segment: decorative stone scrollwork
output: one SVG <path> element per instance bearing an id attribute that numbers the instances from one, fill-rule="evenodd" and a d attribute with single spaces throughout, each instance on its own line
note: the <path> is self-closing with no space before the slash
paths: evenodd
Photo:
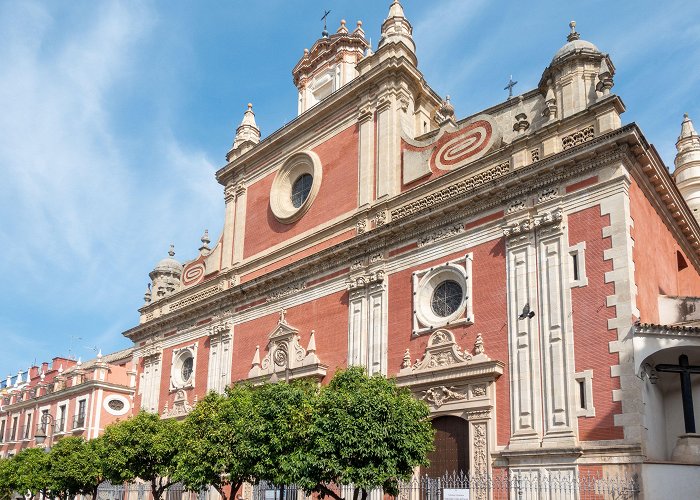
<path id="1" fill-rule="evenodd" d="M 594 126 L 590 124 L 590 126 L 563 137 L 562 138 L 562 149 L 565 150 L 569 149 L 594 139 Z"/>
<path id="2" fill-rule="evenodd" d="M 443 405 L 451 401 L 457 401 L 467 399 L 467 395 L 457 391 L 455 387 L 438 386 L 430 388 L 423 392 L 421 399 L 433 405 L 437 408 L 439 408 Z"/>
<path id="3" fill-rule="evenodd" d="M 419 248 L 448 238 L 464 232 L 464 223 L 456 223 L 441 228 L 430 233 L 418 239 L 417 244 Z"/>
<path id="4" fill-rule="evenodd" d="M 502 227 L 505 236 L 512 237 L 531 231 L 535 229 L 550 225 L 558 225 L 563 219 L 563 211 L 560 207 L 550 212 L 545 212 L 514 222 Z"/>
<path id="5" fill-rule="evenodd" d="M 356 226 L 356 231 L 358 235 L 361 234 L 365 233 L 367 230 L 367 220 L 363 218 L 359 220 L 358 219 Z"/>
<path id="6" fill-rule="evenodd" d="M 273 291 L 267 294 L 266 301 L 270 302 L 293 295 L 298 293 L 306 289 L 306 283 L 303 281 L 299 281 Z"/>
<path id="7" fill-rule="evenodd" d="M 299 331 L 288 324 L 285 317 L 287 311 L 281 310 L 277 327 L 270 333 L 267 348 L 267 355 L 260 361 L 260 346 L 256 347 L 251 369 L 248 375 L 249 379 L 258 379 L 262 381 L 272 376 L 276 379 L 278 373 L 290 379 L 309 376 L 321 378 L 325 375 L 327 367 L 321 364 L 316 352 L 315 331 L 311 332 L 307 350 L 300 346 Z"/>
<path id="8" fill-rule="evenodd" d="M 363 274 L 352 276 L 346 280 L 348 290 L 352 290 L 365 287 L 374 284 L 382 283 L 385 278 L 385 271 L 381 269 L 373 271 Z"/>
<path id="9" fill-rule="evenodd" d="M 558 195 L 558 190 L 556 187 L 552 187 L 539 192 L 537 202 L 542 203 L 548 201 L 557 197 Z"/>
<path id="10" fill-rule="evenodd" d="M 404 365 L 406 360 L 406 354 L 409 354 L 409 366 L 403 366 L 399 374 L 412 374 L 418 372 L 423 372 L 458 365 L 466 365 L 478 361 L 488 361 L 490 358 L 484 354 L 483 347 L 483 340 L 478 336 L 475 345 L 475 350 L 478 344 L 478 353 L 474 356 L 468 352 L 464 351 L 460 348 L 455 340 L 454 334 L 447 330 L 441 329 L 435 331 L 430 337 L 422 359 L 415 361 L 417 362 L 410 367 L 410 351 L 404 355 Z"/>
<path id="11" fill-rule="evenodd" d="M 190 405 L 185 391 L 181 389 L 177 391 L 175 397 L 172 408 L 170 409 L 167 401 L 161 414 L 161 418 L 173 418 L 185 416 L 192 410 L 193 406 L 197 404 L 197 398 L 196 394 L 193 404 Z"/>
<path id="12" fill-rule="evenodd" d="M 375 221 L 375 226 L 378 227 L 382 226 L 387 223 L 387 220 L 388 214 L 387 210 L 379 210 L 375 215 L 374 219 Z"/>

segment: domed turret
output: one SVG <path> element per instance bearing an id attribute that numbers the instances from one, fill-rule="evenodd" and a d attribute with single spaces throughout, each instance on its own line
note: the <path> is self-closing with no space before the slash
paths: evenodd
<path id="1" fill-rule="evenodd" d="M 572 20 L 569 26 L 571 30 L 567 37 L 567 41 L 554 55 L 550 64 L 543 73 L 539 86 L 542 93 L 546 100 L 546 115 L 550 120 L 565 118 L 586 109 L 600 99 L 607 97 L 613 85 L 613 77 L 615 73 L 615 68 L 609 57 L 598 49 L 593 43 L 581 39 L 580 35 L 576 30 L 576 22 Z"/>
<path id="2" fill-rule="evenodd" d="M 692 122 L 686 113 L 681 128 L 681 132 L 676 144 L 677 152 L 674 163 L 675 165 L 675 170 L 673 175 L 678 188 L 688 205 L 696 219 L 700 222 L 700 137 L 695 130 Z"/>
<path id="3" fill-rule="evenodd" d="M 152 281 L 152 288 L 153 293 L 152 300 L 155 301 L 172 294 L 179 290 L 180 286 L 180 279 L 182 275 L 183 267 L 174 257 L 175 253 L 173 244 L 171 246 L 167 257 L 161 260 L 149 274 Z"/>

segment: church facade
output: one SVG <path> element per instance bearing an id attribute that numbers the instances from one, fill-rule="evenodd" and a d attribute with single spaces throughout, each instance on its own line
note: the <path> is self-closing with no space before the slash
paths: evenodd
<path id="1" fill-rule="evenodd" d="M 636 124 L 622 124 L 623 100 L 613 92 L 615 69 L 611 57 L 580 37 L 573 22 L 567 40 L 547 64 L 538 87 L 466 117 L 456 118 L 453 106 L 429 87 L 418 67 L 411 25 L 397 0 L 381 27 L 381 39 L 374 53 L 359 22 L 352 30 L 343 21 L 335 34 L 324 34 L 292 69 L 298 91 L 298 117 L 262 141 L 251 104 L 245 112 L 225 164 L 215 176 L 223 188 L 225 224 L 214 243 L 205 232 L 197 257 L 181 264 L 173 251 L 152 270 L 138 325 L 124 333 L 134 344 L 138 380 L 134 405 L 169 418 L 183 417 L 208 391 L 222 391 L 228 384 L 309 378 L 326 383 L 337 369 L 354 364 L 395 379 L 430 406 L 438 442 L 429 467 L 419 472 L 435 476 L 454 471 L 484 476 L 502 472 L 521 478 L 570 479 L 590 470 L 606 475 L 637 474 L 650 498 L 660 477 L 691 487 L 699 472 L 696 430 L 687 428 L 688 392 L 700 402 L 700 383 L 683 388 L 678 374 L 700 364 L 700 142 L 687 116 L 683 123 L 673 177 Z"/>

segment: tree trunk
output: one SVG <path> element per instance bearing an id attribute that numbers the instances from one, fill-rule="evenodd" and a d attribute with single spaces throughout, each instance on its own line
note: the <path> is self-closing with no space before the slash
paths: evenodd
<path id="1" fill-rule="evenodd" d="M 360 489 L 361 488 L 355 488 L 353 494 L 353 500 L 358 500 Z"/>
<path id="2" fill-rule="evenodd" d="M 222 486 L 215 486 L 215 488 L 218 492 L 223 500 L 228 500 L 228 498 L 226 494 L 225 493 L 225 488 Z"/>
<path id="3" fill-rule="evenodd" d="M 368 495 L 368 491 L 365 489 L 363 488 L 361 489 L 362 493 L 362 500 L 367 500 Z"/>
<path id="4" fill-rule="evenodd" d="M 336 500 L 344 500 L 344 498 L 340 496 L 331 489 L 327 487 L 327 486 L 320 483 L 319 483 L 315 489 L 319 492 L 329 496 L 335 499 Z"/>

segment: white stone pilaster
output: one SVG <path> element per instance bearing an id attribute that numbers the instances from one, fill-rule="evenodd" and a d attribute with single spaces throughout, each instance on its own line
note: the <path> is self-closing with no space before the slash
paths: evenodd
<path id="1" fill-rule="evenodd" d="M 361 109 L 358 116 L 359 136 L 359 155 L 358 162 L 359 174 L 358 198 L 359 207 L 371 203 L 374 198 L 374 193 L 375 143 L 374 115 L 369 106 Z"/>

